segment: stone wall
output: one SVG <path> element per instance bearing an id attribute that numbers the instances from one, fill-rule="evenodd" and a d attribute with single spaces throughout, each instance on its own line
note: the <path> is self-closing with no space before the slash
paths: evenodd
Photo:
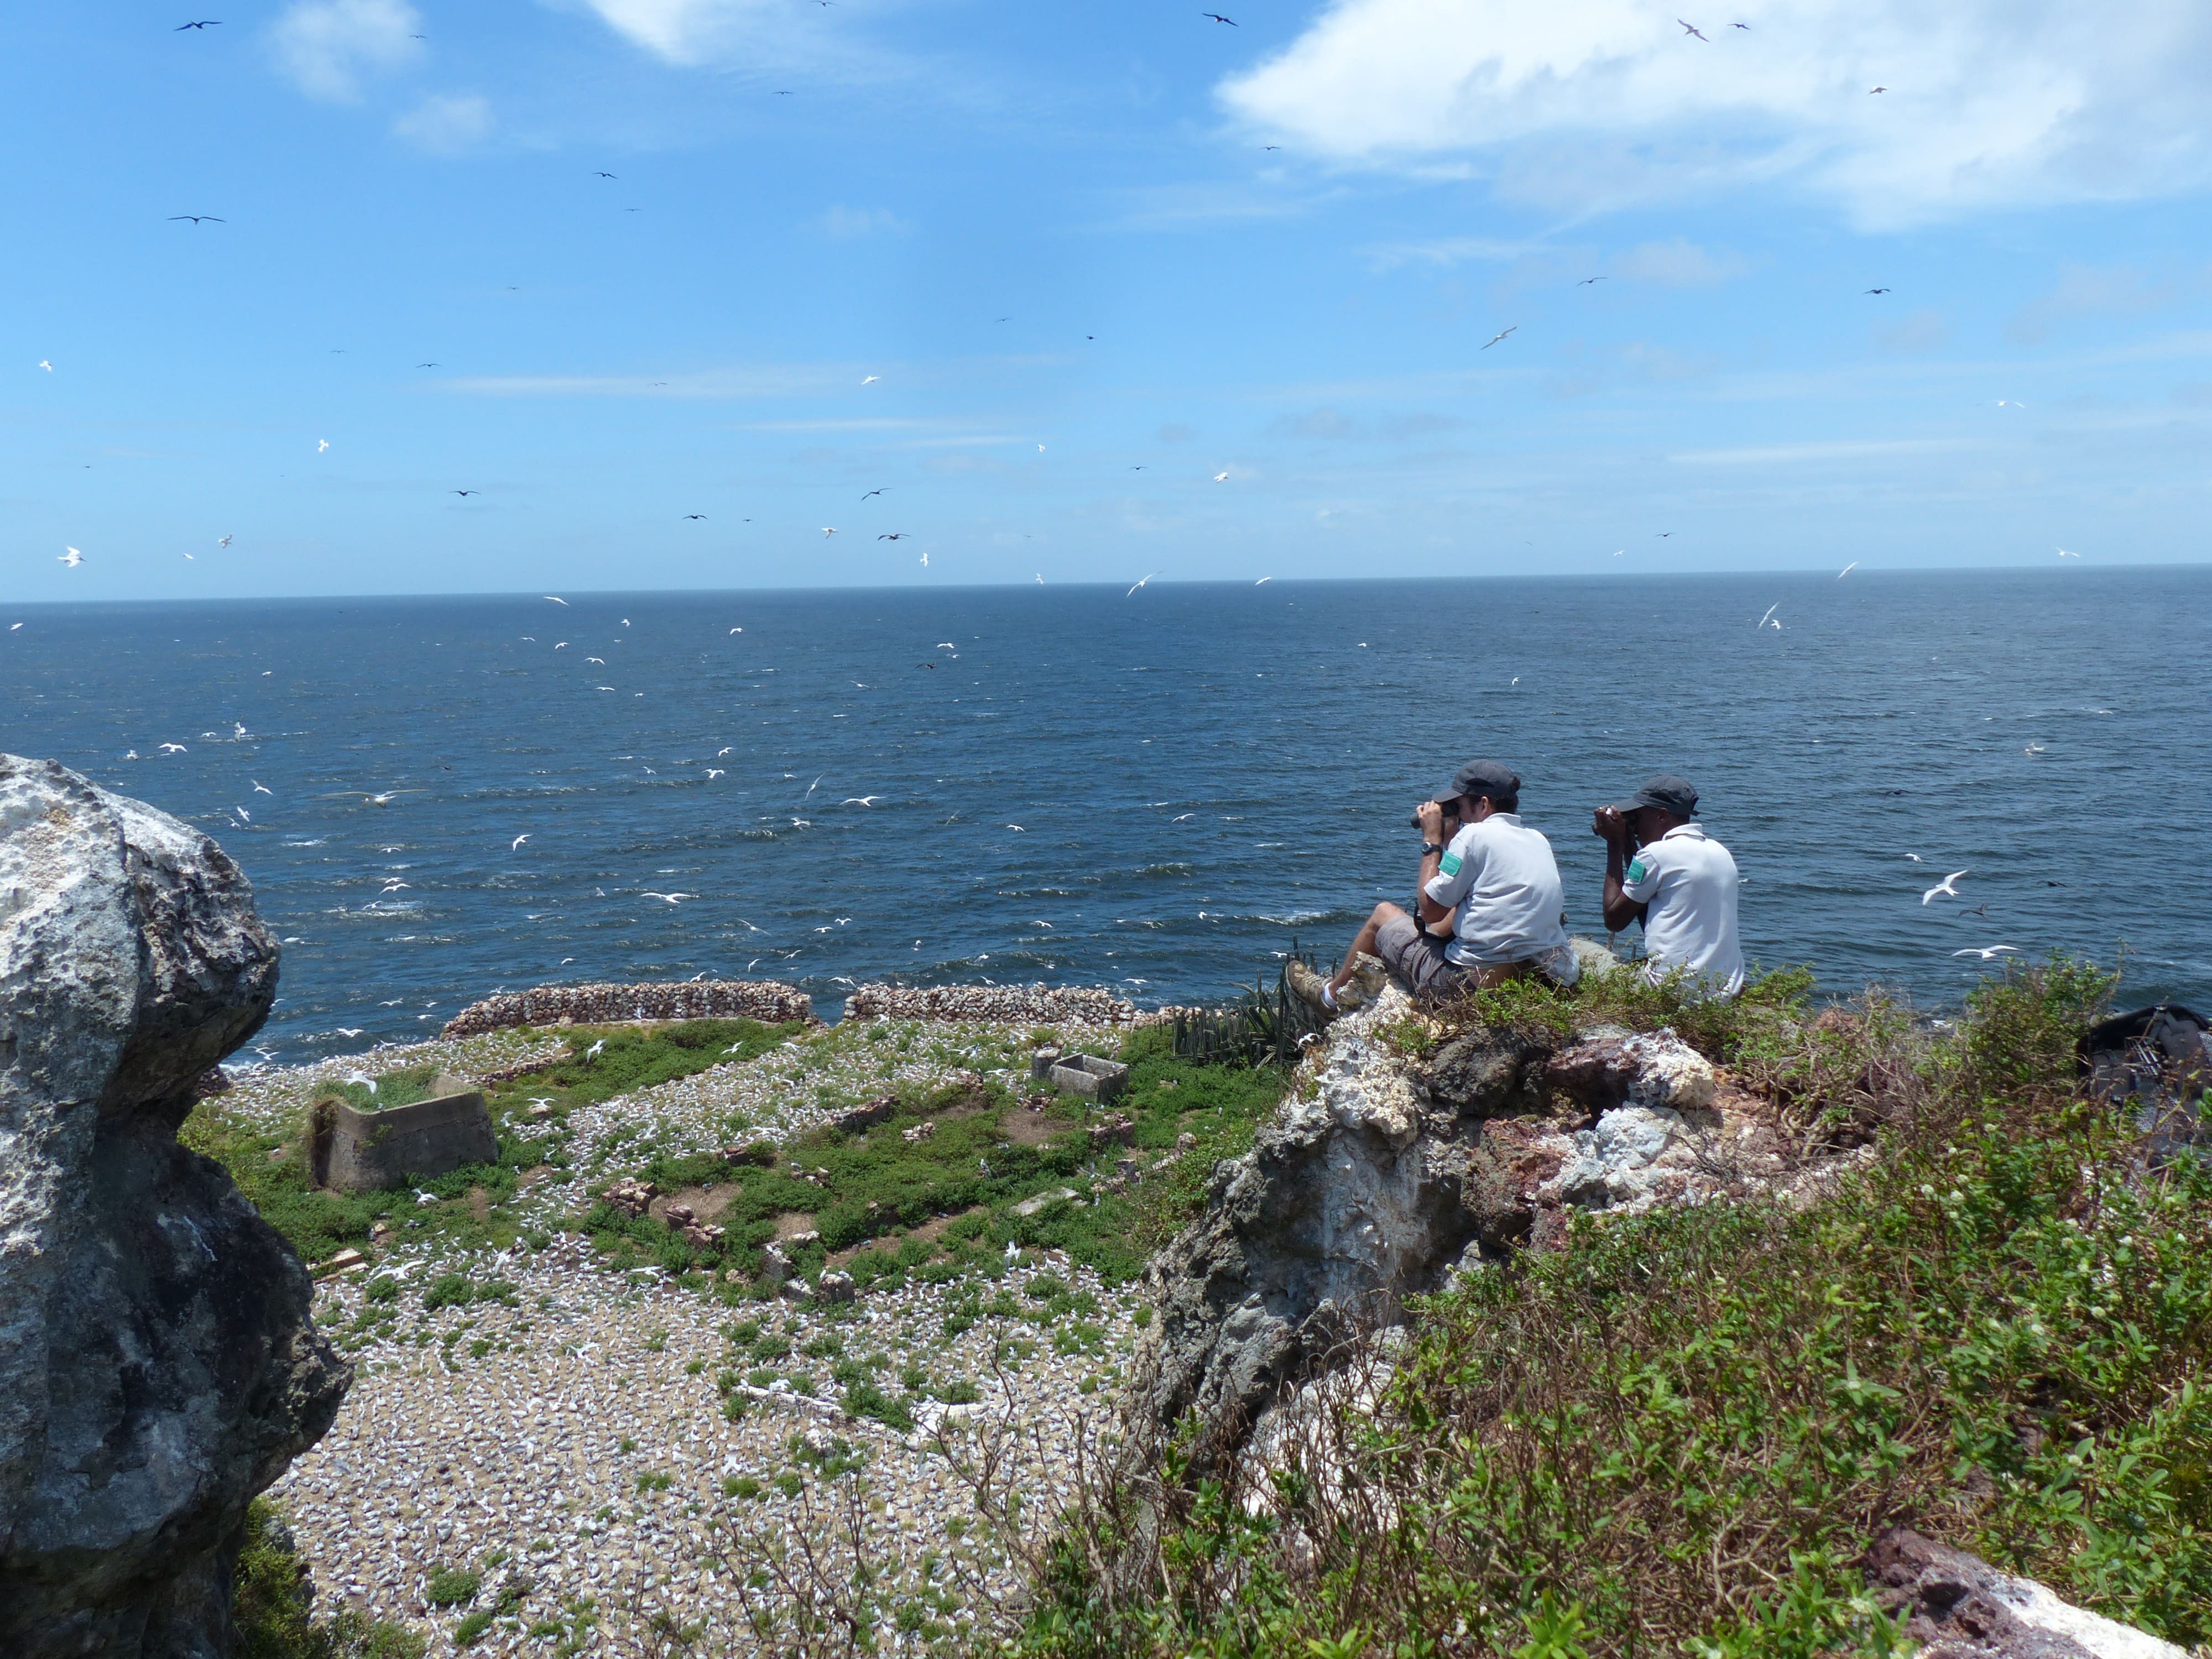
<path id="1" fill-rule="evenodd" d="M 494 996 L 469 1006 L 444 1026 L 441 1036 L 452 1039 L 509 1027 L 745 1018 L 771 1024 L 813 1019 L 810 997 L 777 981 L 688 981 L 665 983 L 548 986 Z"/>

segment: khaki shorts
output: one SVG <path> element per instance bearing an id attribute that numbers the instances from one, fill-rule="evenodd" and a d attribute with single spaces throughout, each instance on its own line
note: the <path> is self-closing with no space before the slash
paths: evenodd
<path id="1" fill-rule="evenodd" d="M 1420 927 L 1412 916 L 1402 914 L 1386 921 L 1376 933 L 1376 953 L 1415 996 L 1440 1000 L 1462 989 L 1485 989 L 1512 981 L 1537 975 L 1537 964 L 1529 961 L 1467 967 L 1451 963 L 1445 955 L 1443 943 Z"/>

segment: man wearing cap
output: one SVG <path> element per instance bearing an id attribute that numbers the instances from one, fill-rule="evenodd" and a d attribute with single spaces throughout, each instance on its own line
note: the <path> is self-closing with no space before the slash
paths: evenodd
<path id="1" fill-rule="evenodd" d="M 1629 800 L 1597 810 L 1593 830 L 1607 842 L 1607 867 L 1603 890 L 1603 915 L 1607 930 L 1617 933 L 1640 920 L 1645 936 L 1645 978 L 1656 981 L 1677 973 L 1687 974 L 1723 996 L 1734 996 L 1744 982 L 1744 964 L 1737 932 L 1739 874 L 1732 856 L 1695 821 L 1698 797 L 1693 786 L 1679 775 L 1663 775 L 1652 778 Z"/>
<path id="2" fill-rule="evenodd" d="M 1461 768 L 1446 789 L 1419 808 L 1415 817 L 1423 835 L 1418 919 L 1390 903 L 1379 904 L 1359 932 L 1337 974 L 1328 981 L 1295 961 L 1289 974 L 1293 990 L 1325 1012 L 1341 1012 L 1370 1002 L 1380 981 L 1356 981 L 1363 955 L 1376 955 L 1418 994 L 1437 997 L 1540 974 L 1564 985 L 1574 982 L 1578 972 L 1565 927 L 1563 888 L 1550 844 L 1541 834 L 1522 825 L 1518 815 L 1520 778 L 1496 762 L 1477 759 Z M 1457 817 L 1461 826 L 1447 847 L 1441 838 L 1446 817 Z M 1429 929 L 1449 921 L 1449 933 L 1441 938 Z"/>

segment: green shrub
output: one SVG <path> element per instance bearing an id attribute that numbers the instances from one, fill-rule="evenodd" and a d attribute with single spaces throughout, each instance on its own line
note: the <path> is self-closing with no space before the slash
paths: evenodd
<path id="1" fill-rule="evenodd" d="M 1070 1659 L 1331 1651 L 1356 1629 L 1367 1653 L 1438 1653 L 1434 1632 L 1458 1631 L 1452 1653 L 1778 1659 L 1902 1651 L 1900 1635 L 1867 1596 L 1858 1563 L 1884 1527 L 1910 1523 L 2185 1646 L 2212 1638 L 2212 1164 L 2191 1158 L 2146 1176 L 2128 1123 L 2075 1094 L 2073 1044 L 2110 989 L 2099 971 L 2057 962 L 1985 982 L 1954 1035 L 1900 1027 L 1880 1005 L 1859 1006 L 1811 1039 L 1769 1024 L 1780 1003 L 1714 1016 L 1706 1039 L 1772 1057 L 1813 1088 L 1858 1090 L 1882 1150 L 1816 1205 L 1720 1204 L 1577 1222 L 1559 1249 L 1525 1256 L 1419 1305 L 1389 1383 L 1376 1400 L 1331 1407 L 1323 1435 L 1342 1449 L 1325 1469 L 1304 1467 L 1295 1446 L 1258 1492 L 1246 1465 L 1202 1457 L 1215 1425 L 1193 1424 L 1129 1485 L 1101 1486 L 1049 1558 L 1025 1646 Z"/>
<path id="2" fill-rule="evenodd" d="M 465 1276 L 459 1273 L 447 1273 L 438 1276 L 425 1290 L 422 1297 L 424 1312 L 434 1312 L 447 1307 L 466 1306 L 474 1297 L 474 1287 Z"/>
<path id="3" fill-rule="evenodd" d="M 441 1565 L 433 1569 L 428 1579 L 428 1598 L 433 1606 L 450 1607 L 465 1603 L 474 1599 L 481 1587 L 481 1574 L 467 1568 L 453 1568 Z"/>
<path id="4" fill-rule="evenodd" d="M 353 1608 L 342 1609 L 324 1623 L 311 1617 L 313 1590 L 305 1564 L 295 1551 L 272 1504 L 257 1498 L 249 1507 L 244 1542 L 234 1572 L 232 1615 L 240 1659 L 422 1659 L 426 1646 L 423 1638 L 399 1625 L 368 1619 Z"/>
<path id="5" fill-rule="evenodd" d="M 490 1627 L 496 1617 L 490 1609 L 477 1609 L 465 1615 L 456 1626 L 453 1634 L 454 1645 L 464 1649 L 472 1646 Z"/>

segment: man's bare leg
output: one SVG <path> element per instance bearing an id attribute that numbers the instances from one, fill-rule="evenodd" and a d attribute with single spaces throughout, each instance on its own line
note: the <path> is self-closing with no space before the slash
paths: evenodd
<path id="1" fill-rule="evenodd" d="M 1328 989 L 1333 994 L 1341 989 L 1351 981 L 1363 955 L 1376 956 L 1376 936 L 1382 925 L 1407 913 L 1395 904 L 1385 902 L 1377 905 L 1355 938 L 1340 969 L 1328 982 Z"/>

